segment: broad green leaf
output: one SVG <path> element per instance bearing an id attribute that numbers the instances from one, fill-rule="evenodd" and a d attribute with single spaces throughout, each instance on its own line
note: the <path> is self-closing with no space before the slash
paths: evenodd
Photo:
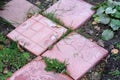
<path id="1" fill-rule="evenodd" d="M 105 10 L 105 8 L 103 7 L 101 7 L 97 9 L 96 15 L 101 15 Z"/>
<path id="2" fill-rule="evenodd" d="M 120 10 L 120 6 L 116 6 L 116 8 L 119 12 Z"/>
<path id="3" fill-rule="evenodd" d="M 115 7 L 114 1 L 113 0 L 109 0 L 105 3 L 107 3 L 107 6 L 112 7 L 112 8 Z"/>
<path id="4" fill-rule="evenodd" d="M 117 5 L 120 6 L 120 2 L 114 1 L 113 4 L 117 6 Z"/>
<path id="5" fill-rule="evenodd" d="M 116 11 L 116 13 L 112 14 L 113 17 L 118 18 L 120 19 L 120 11 Z"/>
<path id="6" fill-rule="evenodd" d="M 120 20 L 112 19 L 110 23 L 111 28 L 114 30 L 118 30 L 120 27 Z"/>
<path id="7" fill-rule="evenodd" d="M 113 38 L 114 36 L 114 32 L 108 29 L 106 30 L 104 30 L 102 34 L 102 39 L 105 40 L 109 40 Z"/>
<path id="8" fill-rule="evenodd" d="M 100 15 L 98 18 L 98 23 L 107 24 L 110 22 L 110 17 L 107 17 L 109 16 L 102 14 L 104 15 Z"/>
<path id="9" fill-rule="evenodd" d="M 106 7 L 105 13 L 108 14 L 112 14 L 116 12 L 118 10 L 111 8 L 113 7 L 108 7 L 107 9 Z"/>

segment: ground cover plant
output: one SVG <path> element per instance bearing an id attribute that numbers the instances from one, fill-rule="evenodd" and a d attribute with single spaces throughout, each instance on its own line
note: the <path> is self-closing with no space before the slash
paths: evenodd
<path id="1" fill-rule="evenodd" d="M 12 76 L 10 75 L 18 69 L 25 65 L 30 59 L 30 54 L 28 52 L 22 51 L 18 48 L 18 44 L 16 42 L 10 41 L 5 37 L 1 34 L 0 35 L 0 80 L 5 80 L 7 77 Z"/>
<path id="2" fill-rule="evenodd" d="M 92 8 L 96 10 L 96 12 L 93 17 L 94 17 L 94 21 L 97 23 L 99 23 L 110 26 L 111 30 L 109 29 L 103 31 L 102 35 L 102 39 L 104 40 L 108 40 L 113 38 L 114 36 L 114 32 L 113 31 L 119 30 L 120 26 L 120 2 L 115 1 L 111 0 L 107 0 L 109 1 L 106 1 L 95 6 Z M 107 35 L 109 36 L 106 36 Z"/>
<path id="3" fill-rule="evenodd" d="M 115 1 L 109 0 L 88 0 L 86 1 L 96 6 L 94 7 L 96 12 L 94 16 L 86 23 L 81 27 L 82 28 L 77 30 L 81 35 L 81 32 L 83 36 L 86 35 L 87 37 L 87 38 L 108 50 L 109 52 L 108 56 L 104 59 L 97 65 L 84 76 L 83 79 L 92 80 L 118 80 L 120 79 L 119 70 L 120 72 L 120 67 L 117 65 L 120 65 L 120 57 L 119 59 L 120 55 L 120 50 L 119 46 L 120 48 L 119 42 L 120 44 L 120 35 L 119 26 L 120 28 L 118 21 L 119 19 L 120 21 L 119 17 L 115 16 L 116 13 L 118 15 L 119 0 L 113 0 Z M 112 10 L 117 10 L 113 13 L 111 12 L 109 7 L 111 7 L 114 6 Z M 100 11 L 100 7 L 103 7 L 104 5 L 104 9 Z M 108 6 L 108 4 L 110 5 L 110 3 L 112 6 Z M 116 21 L 114 23 L 114 20 L 118 20 Z M 116 5 L 113 5 L 111 4 L 115 4 Z M 115 73 L 110 73 L 113 72 Z M 98 14 L 99 12 L 99 16 Z M 107 19 L 106 17 L 107 15 Z M 105 20 L 106 19 L 108 20 Z"/>
<path id="4" fill-rule="evenodd" d="M 10 31 L 14 29 L 14 28 L 9 22 L 4 19 L 0 17 L 0 80 L 7 80 L 5 79 L 13 74 L 11 73 L 13 73 L 17 70 L 22 67 L 34 58 L 35 56 L 30 54 L 29 52 L 25 52 L 27 51 L 25 50 L 19 45 L 17 44 L 19 43 L 9 40 L 11 39 L 6 38 L 6 36 Z"/>
<path id="5" fill-rule="evenodd" d="M 56 73 L 65 73 L 66 74 L 67 73 L 66 69 L 67 65 L 64 61 L 63 63 L 57 60 L 58 59 L 53 59 L 46 57 L 41 58 L 43 59 L 46 65 L 46 66 L 45 70 L 48 71 L 54 71 Z"/>

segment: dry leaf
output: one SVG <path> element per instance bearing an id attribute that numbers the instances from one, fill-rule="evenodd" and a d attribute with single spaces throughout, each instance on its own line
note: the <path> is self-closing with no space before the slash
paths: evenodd
<path id="1" fill-rule="evenodd" d="M 113 54 L 118 54 L 119 52 L 119 50 L 117 49 L 112 49 L 111 52 Z"/>

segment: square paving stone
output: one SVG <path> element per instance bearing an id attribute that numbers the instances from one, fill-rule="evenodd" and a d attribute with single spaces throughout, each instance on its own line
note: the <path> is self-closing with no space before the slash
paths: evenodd
<path id="1" fill-rule="evenodd" d="M 54 14 L 55 17 L 59 19 L 60 19 L 61 23 L 62 21 L 66 27 L 70 28 L 75 29 L 79 27 L 83 24 L 85 24 L 83 23 L 87 20 L 93 15 L 94 11 L 91 10 L 92 5 L 88 3 L 83 0 L 59 0 L 59 1 L 49 8 L 43 13 L 47 14 L 50 13 Z"/>
<path id="2" fill-rule="evenodd" d="M 36 15 L 38 16 L 33 16 L 33 17 L 29 19 L 19 26 L 14 30 L 7 35 L 9 38 L 15 41 L 16 41 L 25 48 L 31 52 L 36 55 L 39 55 L 43 53 L 41 52 L 43 52 L 51 45 L 55 42 L 65 33 L 67 29 L 66 29 L 63 27 L 59 25 L 58 25 L 55 23 L 46 18 L 41 15 Z M 39 17 L 39 21 L 37 20 Z M 59 26 L 61 27 L 56 27 Z"/>
<path id="3" fill-rule="evenodd" d="M 53 58 L 59 59 L 58 60 L 63 62 L 64 61 L 68 64 L 67 69 L 68 72 L 70 76 L 74 78 L 76 80 L 78 80 L 88 71 L 99 61 L 107 55 L 108 51 L 94 43 L 90 41 L 84 37 L 80 35 L 77 33 L 74 32 L 70 34 L 65 38 L 57 43 L 52 49 L 45 52 L 42 56 Z"/>
<path id="4" fill-rule="evenodd" d="M 39 55 L 38 57 L 23 67 L 14 73 L 8 80 L 73 80 L 71 78 L 63 74 L 59 74 L 51 72 L 49 72 L 45 71 L 45 66 L 46 66 L 44 62 L 43 60 L 42 62 L 42 59 Z"/>
<path id="5" fill-rule="evenodd" d="M 4 8 L 4 10 L 0 10 L 0 16 L 4 18 L 10 22 L 14 27 L 17 27 L 26 20 L 27 14 L 30 13 L 38 12 L 39 10 L 39 8 L 25 0 L 12 0 L 6 4 Z"/>

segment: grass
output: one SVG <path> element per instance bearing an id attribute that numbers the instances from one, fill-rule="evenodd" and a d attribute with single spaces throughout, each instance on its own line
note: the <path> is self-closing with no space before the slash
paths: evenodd
<path id="1" fill-rule="evenodd" d="M 48 71 L 54 71 L 56 73 L 67 73 L 66 68 L 67 65 L 64 61 L 63 63 L 59 61 L 56 59 L 52 59 L 47 57 L 43 57 L 43 59 L 45 62 L 46 66 L 45 70 Z"/>
<path id="2" fill-rule="evenodd" d="M 4 19 L 0 17 L 0 24 L 2 25 L 11 26 L 10 22 L 9 22 Z"/>
<path id="3" fill-rule="evenodd" d="M 6 80 L 7 77 L 11 76 L 13 72 L 14 72 L 18 69 L 25 65 L 27 62 L 28 64 L 28 62 L 30 58 L 30 54 L 29 53 L 25 51 L 21 52 L 18 47 L 18 44 L 16 42 L 10 41 L 5 37 L 1 34 L 0 35 L 0 80 Z"/>
<path id="4" fill-rule="evenodd" d="M 44 13 L 43 15 L 54 22 L 62 26 L 64 26 L 64 23 L 59 19 L 55 17 L 55 13 Z"/>
<path id="5" fill-rule="evenodd" d="M 85 30 L 79 29 L 77 30 L 76 31 L 76 32 L 82 35 L 87 38 L 90 38 L 90 35 L 87 34 L 83 31 Z"/>
<path id="6" fill-rule="evenodd" d="M 62 35 L 60 39 L 64 39 L 67 35 L 71 33 L 73 30 L 69 28 L 68 30 L 67 28 L 67 32 Z"/>

